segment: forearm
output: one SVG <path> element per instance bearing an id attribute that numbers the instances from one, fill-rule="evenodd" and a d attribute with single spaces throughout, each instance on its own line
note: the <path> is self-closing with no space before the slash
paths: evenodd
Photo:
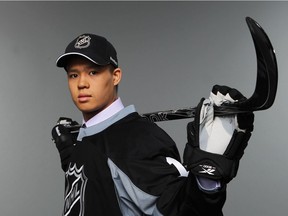
<path id="1" fill-rule="evenodd" d="M 165 191 L 158 200 L 157 207 L 162 214 L 166 216 L 187 216 L 223 216 L 222 210 L 226 199 L 226 186 L 223 186 L 213 191 L 205 191 L 199 187 L 199 183 L 196 178 L 191 172 L 188 176 L 178 188 L 175 188 L 174 192 L 170 190 Z"/>

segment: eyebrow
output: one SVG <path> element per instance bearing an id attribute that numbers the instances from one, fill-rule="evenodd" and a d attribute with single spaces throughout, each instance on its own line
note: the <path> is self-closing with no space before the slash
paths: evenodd
<path id="1" fill-rule="evenodd" d="M 87 65 L 86 69 L 91 70 L 95 70 L 96 72 L 100 72 L 105 70 L 107 66 L 106 65 L 102 66 L 94 64 L 90 64 L 92 65 Z M 80 72 L 78 70 L 73 68 L 74 67 L 67 67 L 66 70 L 67 75 L 69 73 L 76 73 Z"/>

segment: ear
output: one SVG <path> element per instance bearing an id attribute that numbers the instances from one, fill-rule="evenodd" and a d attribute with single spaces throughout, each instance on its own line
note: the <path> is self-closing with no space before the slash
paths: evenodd
<path id="1" fill-rule="evenodd" d="M 113 80 L 114 86 L 118 85 L 120 83 L 122 76 L 122 70 L 120 68 L 116 68 L 115 70 L 114 68 L 113 75 Z"/>

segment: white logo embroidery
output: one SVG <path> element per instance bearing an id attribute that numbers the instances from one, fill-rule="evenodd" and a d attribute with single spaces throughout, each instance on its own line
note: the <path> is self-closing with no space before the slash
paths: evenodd
<path id="1" fill-rule="evenodd" d="M 211 166 L 207 165 L 199 165 L 202 169 L 203 170 L 198 172 L 201 173 L 205 173 L 210 175 L 214 175 L 215 170 L 216 172 L 216 167 Z"/>
<path id="2" fill-rule="evenodd" d="M 84 166 L 85 165 L 81 166 L 78 170 L 76 164 L 72 165 L 70 164 L 65 176 L 67 184 L 66 187 L 65 193 L 64 210 L 63 215 L 65 216 L 69 215 L 74 206 L 76 208 L 74 209 L 79 209 L 79 216 L 84 216 L 84 200 L 85 190 L 88 178 L 85 176 L 84 171 Z"/>
<path id="3" fill-rule="evenodd" d="M 74 47 L 79 49 L 86 48 L 90 46 L 91 37 L 90 36 L 82 35 L 81 37 L 80 35 L 76 42 L 74 46 Z"/>

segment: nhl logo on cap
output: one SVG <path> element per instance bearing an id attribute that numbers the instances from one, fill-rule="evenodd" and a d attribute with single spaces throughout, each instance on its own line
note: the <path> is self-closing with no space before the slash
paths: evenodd
<path id="1" fill-rule="evenodd" d="M 74 47 L 79 49 L 86 48 L 90 45 L 90 43 L 91 37 L 86 35 L 81 35 L 83 36 L 79 36 L 74 46 Z"/>

